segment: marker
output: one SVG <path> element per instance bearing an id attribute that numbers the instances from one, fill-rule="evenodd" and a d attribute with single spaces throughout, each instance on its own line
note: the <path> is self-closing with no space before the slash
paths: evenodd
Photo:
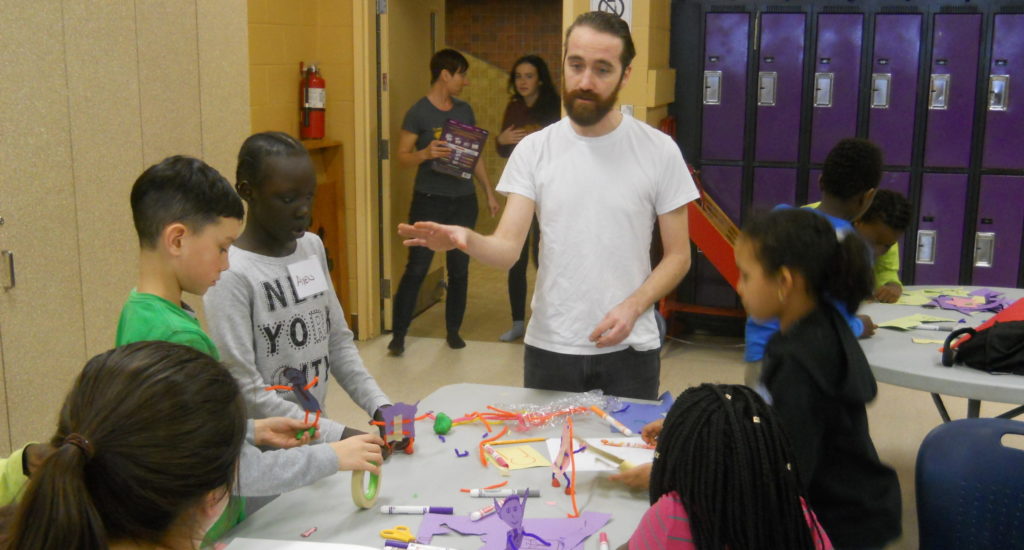
<path id="1" fill-rule="evenodd" d="M 489 445 L 484 445 L 483 448 L 485 452 L 487 452 L 498 466 L 508 469 L 509 465 L 502 455 L 492 447 Z"/>
<path id="2" fill-rule="evenodd" d="M 945 325 L 931 324 L 920 324 L 913 328 L 921 330 L 940 331 L 951 332 L 954 328 L 951 326 Z"/>
<path id="3" fill-rule="evenodd" d="M 601 409 L 595 406 L 589 407 L 610 425 L 627 437 L 635 435 L 630 429 Z"/>
<path id="4" fill-rule="evenodd" d="M 539 497 L 539 489 L 471 489 L 469 493 L 471 497 L 487 498 L 496 497 L 506 497 L 516 495 L 523 497 L 528 497 L 535 498 Z"/>
<path id="5" fill-rule="evenodd" d="M 484 517 L 494 512 L 495 512 L 495 506 L 496 505 L 492 504 L 479 510 L 475 511 L 470 514 L 470 519 L 473 521 L 478 521 Z M 508 497 L 504 498 L 501 503 L 503 506 Z"/>
<path id="6" fill-rule="evenodd" d="M 301 534 L 302 537 L 307 538 L 313 534 L 317 531 L 317 526 L 316 528 L 315 526 L 308 529 L 302 533 Z"/>
<path id="7" fill-rule="evenodd" d="M 453 515 L 453 507 L 412 506 L 380 506 L 380 514 L 420 514 L 420 515 L 428 513 Z"/>
<path id="8" fill-rule="evenodd" d="M 385 546 L 388 547 L 412 550 L 454 550 L 449 548 L 410 542 L 395 541 L 390 539 L 385 541 Z"/>
<path id="9" fill-rule="evenodd" d="M 600 543 L 599 546 L 599 550 L 609 550 L 609 546 L 607 534 L 605 532 L 601 532 L 599 536 Z"/>

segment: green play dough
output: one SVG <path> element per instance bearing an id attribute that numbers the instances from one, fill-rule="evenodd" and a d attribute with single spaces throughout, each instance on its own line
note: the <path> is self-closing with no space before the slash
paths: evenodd
<path id="1" fill-rule="evenodd" d="M 448 433 L 452 427 L 452 421 L 449 416 L 442 412 L 437 414 L 434 424 L 434 432 L 439 435 L 444 435 Z"/>

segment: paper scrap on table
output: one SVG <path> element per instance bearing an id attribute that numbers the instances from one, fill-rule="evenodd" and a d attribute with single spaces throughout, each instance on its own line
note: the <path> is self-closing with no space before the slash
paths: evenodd
<path id="1" fill-rule="evenodd" d="M 659 398 L 659 403 L 654 404 L 623 402 L 623 407 L 616 411 L 608 410 L 608 413 L 635 433 L 639 434 L 645 425 L 655 420 L 663 419 L 675 401 L 670 392 L 666 391 Z M 612 432 L 619 433 L 614 428 L 608 427 Z"/>
<path id="2" fill-rule="evenodd" d="M 899 305 L 922 306 L 931 302 L 933 298 L 929 295 L 925 295 L 923 292 L 906 290 L 903 293 L 895 303 Z"/>
<path id="3" fill-rule="evenodd" d="M 653 462 L 654 450 L 630 447 L 618 447 L 601 443 L 602 439 L 614 443 L 638 443 L 643 441 L 638 438 L 620 437 L 616 438 L 585 438 L 588 446 L 595 446 L 635 465 Z M 610 460 L 595 453 L 584 451 L 575 454 L 575 465 L 576 471 L 618 471 L 618 465 Z M 553 457 L 558 453 L 560 442 L 559 438 L 549 438 L 547 442 L 549 457 Z M 574 451 L 579 448 L 574 445 Z"/>
<path id="4" fill-rule="evenodd" d="M 937 322 L 949 322 L 956 323 L 955 319 L 933 316 L 925 314 L 915 314 L 908 316 L 902 317 L 879 323 L 878 326 L 884 328 L 892 328 L 900 330 L 910 330 L 921 324 Z"/>
<path id="5" fill-rule="evenodd" d="M 228 545 L 225 550 L 379 550 L 379 547 L 375 547 L 342 543 L 325 543 L 301 541 L 291 541 L 243 538 L 236 538 Z"/>
<path id="6" fill-rule="evenodd" d="M 924 294 L 934 295 L 957 296 L 961 296 L 965 297 L 970 295 L 970 290 L 960 287 L 954 288 L 935 288 L 921 289 L 911 292 L 920 292 Z"/>
<path id="7" fill-rule="evenodd" d="M 916 344 L 936 344 L 943 345 L 946 341 L 939 339 L 917 338 L 912 338 L 912 342 Z"/>
<path id="8" fill-rule="evenodd" d="M 540 537 L 549 542 L 552 546 L 544 546 L 531 537 L 525 537 L 519 550 L 571 550 L 583 548 L 583 541 L 601 530 L 611 518 L 611 513 L 582 512 L 579 518 L 524 518 L 523 529 Z M 495 514 L 489 515 L 478 521 L 473 521 L 467 516 L 458 516 L 438 514 L 425 514 L 421 522 L 416 538 L 422 543 L 437 546 L 452 546 L 444 540 L 451 535 L 479 536 L 484 544 L 480 550 L 505 550 L 509 526 Z M 533 499 L 527 499 L 525 512 L 528 516 L 532 507 L 541 503 Z"/>
<path id="9" fill-rule="evenodd" d="M 531 446 L 527 445 L 517 445 L 513 446 L 505 446 L 495 447 L 498 453 L 503 456 L 509 465 L 509 469 L 514 470 L 538 467 L 551 467 L 551 462 L 539 452 Z"/>

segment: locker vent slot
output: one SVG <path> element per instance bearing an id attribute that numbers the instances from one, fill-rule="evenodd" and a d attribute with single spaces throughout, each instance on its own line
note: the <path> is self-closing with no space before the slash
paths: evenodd
<path id="1" fill-rule="evenodd" d="M 798 6 L 767 6 L 764 11 L 770 13 L 801 13 L 804 11 Z"/>
<path id="2" fill-rule="evenodd" d="M 1002 7 L 999 11 L 999 13 L 1005 13 L 1020 14 L 1024 13 L 1024 4 L 1019 5 L 1010 5 Z"/>
<path id="3" fill-rule="evenodd" d="M 708 13 L 748 13 L 748 11 L 745 7 L 741 6 L 729 6 L 717 5 L 708 7 L 706 11 Z"/>
<path id="4" fill-rule="evenodd" d="M 973 6 L 942 6 L 939 11 L 941 13 L 969 14 L 978 13 L 978 9 Z"/>
<path id="5" fill-rule="evenodd" d="M 862 13 L 863 10 L 858 8 L 854 6 L 824 6 L 820 9 L 820 13 Z"/>
<path id="6" fill-rule="evenodd" d="M 880 9 L 880 13 L 889 14 L 917 14 L 921 12 L 918 8 L 910 6 L 887 6 Z"/>

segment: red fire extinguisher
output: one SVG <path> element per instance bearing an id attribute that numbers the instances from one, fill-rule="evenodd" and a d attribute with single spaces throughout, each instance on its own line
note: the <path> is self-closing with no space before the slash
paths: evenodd
<path id="1" fill-rule="evenodd" d="M 300 61 L 301 87 L 301 107 L 300 138 L 305 139 L 323 139 L 325 134 L 325 81 L 320 74 L 319 67 L 315 63 L 305 68 Z"/>

